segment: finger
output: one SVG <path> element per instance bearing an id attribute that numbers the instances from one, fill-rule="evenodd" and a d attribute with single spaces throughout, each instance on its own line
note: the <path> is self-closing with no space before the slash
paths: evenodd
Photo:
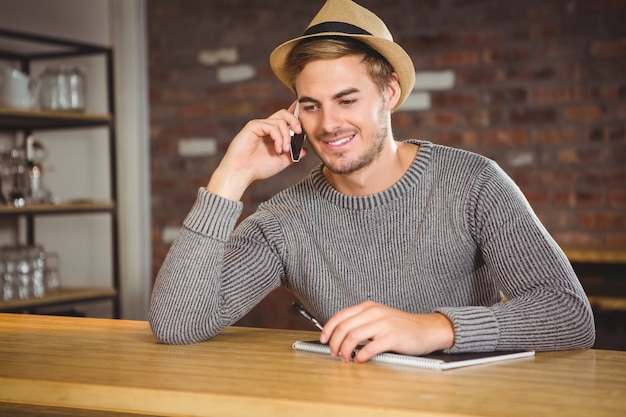
<path id="1" fill-rule="evenodd" d="M 290 128 L 288 124 L 283 122 L 279 124 L 280 134 L 280 152 L 281 154 L 285 153 L 289 153 L 291 140 L 292 138 Z"/>
<path id="2" fill-rule="evenodd" d="M 258 132 L 258 136 L 264 135 L 268 137 L 273 141 L 276 152 L 281 155 L 290 150 L 290 145 L 292 137 L 290 129 L 286 121 L 281 118 L 265 119 L 263 124 L 260 126 L 262 131 Z"/>
<path id="3" fill-rule="evenodd" d="M 292 102 L 288 109 L 288 111 L 292 114 L 296 113 L 295 112 L 295 110 L 298 104 L 298 101 L 296 100 Z"/>
<path id="4" fill-rule="evenodd" d="M 324 326 L 324 330 L 322 332 L 320 336 L 320 343 L 329 343 L 332 337 L 335 333 L 337 327 L 343 322 L 353 316 L 360 313 L 363 308 L 360 304 L 355 306 L 354 306 L 341 310 L 331 317 Z"/>
<path id="5" fill-rule="evenodd" d="M 288 121 L 290 128 L 296 133 L 302 133 L 302 129 L 300 121 L 297 115 L 295 115 L 295 111 L 298 105 L 298 101 L 297 100 L 293 102 L 292 102 L 288 109 L 288 112 L 292 117 L 289 118 Z"/>
<path id="6" fill-rule="evenodd" d="M 369 339 L 375 334 L 370 331 L 367 326 L 370 322 L 379 318 L 379 314 L 376 311 L 376 305 L 371 302 L 367 302 L 342 311 L 332 318 L 339 320 L 335 323 L 331 323 L 331 334 L 329 342 L 330 349 L 332 354 L 341 356 L 343 360 L 348 361 L 351 359 L 351 354 L 358 344 Z M 324 329 L 326 332 L 327 323 Z"/>
<path id="7" fill-rule="evenodd" d="M 292 132 L 298 133 L 302 133 L 302 128 L 299 120 L 294 114 L 295 107 L 298 102 L 294 101 L 287 110 L 280 110 L 272 115 L 268 120 L 284 120 L 286 123 L 282 136 L 283 140 L 280 146 L 281 150 L 281 154 L 289 151 L 292 138 Z"/>
<path id="8" fill-rule="evenodd" d="M 350 319 L 352 328 L 345 335 L 341 344 L 338 348 L 339 355 L 343 361 L 350 361 L 356 359 L 355 352 L 364 361 L 378 352 L 373 351 L 367 346 L 378 337 L 378 324 L 367 319 L 362 319 L 363 315 L 360 315 Z M 365 349 L 365 354 L 359 355 L 361 349 Z M 374 353 L 369 354 L 370 350 Z"/>
<path id="9" fill-rule="evenodd" d="M 294 101 L 289 107 L 288 109 L 282 109 L 276 112 L 270 116 L 267 120 L 278 120 L 282 119 L 282 120 L 286 121 L 287 125 L 293 129 L 297 133 L 301 133 L 301 125 L 299 120 L 294 114 L 295 108 L 297 104 L 297 101 Z"/>
<path id="10" fill-rule="evenodd" d="M 263 120 L 256 120 L 249 123 L 249 131 L 260 140 L 269 140 L 273 142 L 273 147 L 276 153 L 281 154 L 282 150 L 283 138 L 284 132 L 281 132 L 280 123 L 278 120 L 265 119 Z"/>
<path id="11" fill-rule="evenodd" d="M 356 363 L 361 363 L 365 362 L 369 360 L 376 355 L 391 350 L 388 346 L 389 344 L 386 338 L 376 338 L 371 340 L 360 348 L 353 357 L 353 361 Z"/>
<path id="12" fill-rule="evenodd" d="M 340 310 L 333 315 L 328 321 L 325 325 L 325 329 L 322 334 L 329 336 L 333 331 L 336 326 L 341 322 L 361 313 L 367 309 L 371 308 L 379 304 L 369 300 L 359 304 L 349 307 Z"/>

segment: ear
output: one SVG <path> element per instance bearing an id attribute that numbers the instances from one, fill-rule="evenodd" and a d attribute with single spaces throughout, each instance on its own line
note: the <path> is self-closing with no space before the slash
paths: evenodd
<path id="1" fill-rule="evenodd" d="M 401 89 L 399 83 L 399 79 L 397 73 L 392 73 L 386 88 L 386 92 L 387 108 L 391 111 L 395 106 L 399 100 L 401 95 Z"/>

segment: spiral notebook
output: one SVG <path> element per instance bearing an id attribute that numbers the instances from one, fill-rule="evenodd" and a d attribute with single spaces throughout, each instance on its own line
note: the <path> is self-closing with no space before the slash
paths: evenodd
<path id="1" fill-rule="evenodd" d="M 505 351 L 466 353 L 451 354 L 440 352 L 435 352 L 427 355 L 419 356 L 413 356 L 387 352 L 375 355 L 370 359 L 372 361 L 395 365 L 424 368 L 435 370 L 445 370 L 468 366 L 495 362 L 515 359 L 529 357 L 534 355 L 535 351 Z M 318 341 L 297 341 L 293 344 L 292 349 L 323 354 L 330 354 L 330 349 L 328 345 L 322 344 Z"/>

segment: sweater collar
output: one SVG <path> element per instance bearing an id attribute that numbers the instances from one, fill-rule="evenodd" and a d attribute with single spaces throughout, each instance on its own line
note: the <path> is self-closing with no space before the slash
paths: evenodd
<path id="1" fill-rule="evenodd" d="M 428 141 L 410 139 L 404 142 L 418 144 L 420 147 L 412 164 L 402 177 L 392 186 L 378 193 L 366 196 L 351 196 L 340 193 L 328 182 L 322 172 L 323 164 L 318 165 L 311 173 L 311 180 L 314 187 L 320 194 L 322 198 L 340 207 L 349 209 L 366 210 L 387 204 L 405 195 L 410 189 L 415 187 L 426 168 L 431 156 L 433 144 Z"/>

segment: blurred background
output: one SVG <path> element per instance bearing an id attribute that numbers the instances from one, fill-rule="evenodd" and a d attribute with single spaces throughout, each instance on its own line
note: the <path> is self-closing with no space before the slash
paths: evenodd
<path id="1" fill-rule="evenodd" d="M 599 329 L 598 346 L 626 348 L 625 319 L 626 301 L 626 35 L 626 0 L 397 0 L 363 0 L 359 3 L 377 13 L 415 61 L 417 84 L 406 104 L 392 117 L 396 138 L 419 138 L 476 152 L 496 160 L 516 181 L 549 231 L 565 249 L 589 294 L 611 303 L 594 303 Z M 324 2 L 317 0 L 290 2 L 275 0 L 99 0 L 91 2 L 72 0 L 0 0 L 0 26 L 111 45 L 115 51 L 120 194 L 123 317 L 144 318 L 151 283 L 199 188 L 204 186 L 234 136 L 250 118 L 261 118 L 289 105 L 293 95 L 272 75 L 267 56 L 279 43 L 301 34 Z M 290 310 L 291 295 L 279 289 L 239 323 L 245 325 L 310 329 Z M 318 161 L 311 155 L 274 178 L 254 184 L 244 196 L 244 217 L 270 196 L 303 177 Z M 55 170 L 48 174 L 54 185 Z"/>

